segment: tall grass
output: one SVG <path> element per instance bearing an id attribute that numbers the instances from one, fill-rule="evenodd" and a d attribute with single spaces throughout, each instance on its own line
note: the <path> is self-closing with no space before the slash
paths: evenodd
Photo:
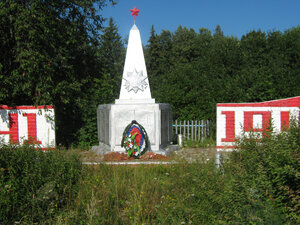
<path id="1" fill-rule="evenodd" d="M 271 132 L 262 140 L 258 142 L 256 138 L 241 139 L 238 150 L 233 152 L 223 164 L 222 169 L 216 169 L 212 159 L 206 163 L 201 162 L 189 163 L 184 161 L 174 165 L 138 166 L 116 166 L 102 165 L 84 168 L 83 178 L 80 182 L 80 189 L 74 203 L 60 213 L 54 222 L 63 221 L 62 224 L 297 224 L 299 217 L 299 149 L 300 143 L 299 126 L 295 123 L 289 131 L 278 135 Z"/>
<path id="2" fill-rule="evenodd" d="M 214 164 L 211 162 L 207 164 L 198 164 L 200 163 L 189 164 L 185 163 L 165 166 L 114 166 L 102 165 L 95 167 L 85 167 L 86 178 L 81 181 L 81 188 L 73 206 L 66 211 L 71 212 L 64 214 L 65 224 L 79 223 L 100 224 L 176 224 L 205 221 L 213 222 L 219 205 L 217 197 L 222 189 L 223 183 L 223 176 L 219 176 L 219 173 L 214 171 Z"/>
<path id="3" fill-rule="evenodd" d="M 194 163 L 189 163 L 164 166 L 137 166 L 133 167 L 123 166 L 113 166 L 103 165 L 85 169 L 86 178 L 81 181 L 80 190 L 73 204 L 58 216 L 59 221 L 63 218 L 63 224 L 242 224 L 246 223 L 259 224 L 283 224 L 290 221 L 281 209 L 274 206 L 267 196 L 261 196 L 257 189 L 253 188 L 245 179 L 242 172 L 223 174 L 220 170 L 216 170 L 212 161 L 206 164 Z"/>
<path id="4" fill-rule="evenodd" d="M 74 155 L 65 155 L 62 151 L 52 150 L 45 152 L 29 145 L 19 146 L 7 145 L 2 145 L 0 151 L 0 224 L 10 224 L 17 223 L 30 224 L 49 220 L 61 208 L 74 197 L 73 191 L 80 176 L 81 168 L 81 164 L 78 157 Z"/>
<path id="5" fill-rule="evenodd" d="M 69 161 L 64 153 L 53 152 L 52 161 L 47 158 L 48 154 L 37 152 L 38 156 L 29 156 L 36 151 L 22 149 L 18 158 L 16 152 L 1 158 L 1 172 L 1 181 L 4 185 L 1 190 L 1 210 L 5 209 L 1 215 L 9 215 L 1 223 L 19 221 L 25 224 L 36 222 L 38 217 L 39 223 L 62 224 L 297 224 L 299 220 L 299 163 L 300 133 L 299 124 L 294 123 L 288 131 L 277 135 L 269 132 L 259 143 L 255 137 L 241 139 L 238 150 L 230 154 L 220 169 L 216 169 L 213 158 L 205 163 L 201 161 L 192 163 L 182 161 L 176 164 L 166 165 L 115 166 L 109 165 L 87 166 L 82 167 L 78 166 L 78 161 Z M 11 172 L 8 168 L 16 168 L 19 163 L 26 169 L 18 169 L 19 173 Z M 50 200 L 44 199 L 48 190 L 56 190 L 53 197 L 49 196 Z M 15 160 L 10 160 L 14 166 L 3 166 L 9 157 Z M 59 205 L 60 195 L 71 200 L 66 201 Z M 36 164 L 36 158 L 48 163 Z M 35 196 L 41 196 L 39 201 L 35 204 Z M 59 180 L 64 173 L 68 179 Z M 16 174 L 20 174 L 25 178 L 20 179 Z M 24 165 L 22 158 L 28 159 Z M 37 171 L 38 176 L 32 175 Z M 48 166 L 53 169 L 47 171 Z M 36 205 L 39 210 L 34 211 Z M 32 178 L 34 182 L 27 178 Z"/>
<path id="6" fill-rule="evenodd" d="M 209 137 L 202 140 L 194 140 L 186 138 L 183 139 L 183 147 L 196 148 L 203 147 L 201 148 L 212 147 L 216 147 L 216 143 L 215 139 L 211 138 L 213 137 Z"/>
<path id="7" fill-rule="evenodd" d="M 300 200 L 299 196 L 300 192 L 299 168 L 300 162 L 300 127 L 298 122 L 293 121 L 289 130 L 276 134 L 272 130 L 272 126 L 266 131 L 262 140 L 258 141 L 255 134 L 250 135 L 251 138 L 243 137 L 238 144 L 241 150 L 233 152 L 229 161 L 226 165 L 228 174 L 233 174 L 236 179 L 236 183 L 232 183 L 233 188 L 240 188 L 242 184 L 246 187 L 243 188 L 249 202 L 244 204 L 244 207 L 247 206 L 252 210 L 259 205 L 269 205 L 279 212 L 281 212 L 287 217 L 288 221 L 300 222 L 299 204 Z M 266 210 L 271 210 L 269 208 L 262 212 L 267 215 Z"/>

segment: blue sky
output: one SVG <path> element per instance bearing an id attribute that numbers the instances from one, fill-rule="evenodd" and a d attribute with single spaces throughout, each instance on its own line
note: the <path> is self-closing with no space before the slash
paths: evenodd
<path id="1" fill-rule="evenodd" d="M 119 29 L 120 35 L 124 38 L 128 35 L 134 21 L 130 11 L 135 6 L 141 10 L 138 17 L 136 17 L 136 23 L 141 33 L 142 42 L 146 44 L 149 37 L 152 24 L 158 34 L 163 30 L 169 30 L 173 32 L 181 25 L 188 28 L 192 28 L 197 32 L 202 27 L 207 28 L 213 32 L 218 23 L 226 36 L 233 36 L 240 38 L 245 34 L 251 31 L 260 29 L 265 32 L 277 30 L 284 31 L 290 28 L 300 25 L 300 0 L 204 0 L 119 0 L 117 5 L 105 7 L 101 14 L 107 18 L 112 16 Z"/>

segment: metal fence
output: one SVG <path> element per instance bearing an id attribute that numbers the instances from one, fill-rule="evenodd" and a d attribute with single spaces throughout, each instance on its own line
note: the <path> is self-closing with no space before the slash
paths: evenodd
<path id="1" fill-rule="evenodd" d="M 179 121 L 175 120 L 173 123 L 173 131 L 176 135 L 180 134 L 189 139 L 198 141 L 202 141 L 210 135 L 210 121 L 208 120 L 196 120 L 188 121 L 190 120 Z"/>

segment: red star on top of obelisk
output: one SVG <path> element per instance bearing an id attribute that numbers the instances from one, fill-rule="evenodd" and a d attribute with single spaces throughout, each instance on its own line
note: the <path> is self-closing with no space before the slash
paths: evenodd
<path id="1" fill-rule="evenodd" d="M 134 15 L 134 24 L 135 22 L 135 16 L 138 16 L 138 14 L 140 11 L 140 10 L 136 8 L 136 7 L 135 5 L 133 9 L 130 9 L 130 10 L 132 14 L 133 17 Z"/>

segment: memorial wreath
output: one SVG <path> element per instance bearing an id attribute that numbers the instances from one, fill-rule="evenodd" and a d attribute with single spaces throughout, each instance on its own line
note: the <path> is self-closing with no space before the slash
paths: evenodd
<path id="1" fill-rule="evenodd" d="M 149 148 L 149 140 L 146 131 L 142 125 L 137 122 L 137 121 L 133 120 L 125 129 L 123 133 L 123 139 L 122 137 L 121 147 L 124 147 L 128 157 L 132 157 L 139 158 L 139 156 L 143 155 Z"/>

